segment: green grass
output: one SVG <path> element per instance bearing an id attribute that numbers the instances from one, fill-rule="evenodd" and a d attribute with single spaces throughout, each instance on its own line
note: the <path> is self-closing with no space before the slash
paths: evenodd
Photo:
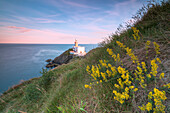
<path id="1" fill-rule="evenodd" d="M 57 112 L 61 112 L 63 108 L 66 112 L 99 112 L 103 113 L 112 112 L 120 112 L 120 111 L 125 113 L 132 112 L 132 106 L 133 105 L 129 104 L 122 106 L 117 102 L 113 99 L 113 95 L 112 91 L 113 81 L 109 83 L 103 83 L 96 85 L 90 89 L 85 89 L 84 85 L 89 83 L 93 81 L 92 77 L 86 73 L 86 65 L 97 65 L 100 59 L 104 59 L 116 66 L 113 62 L 113 58 L 110 57 L 105 49 L 109 48 L 113 49 L 115 54 L 120 53 L 121 58 L 125 58 L 124 51 L 118 47 L 115 41 L 117 40 L 122 42 L 129 47 L 137 50 L 143 47 L 146 40 L 156 41 L 164 47 L 169 47 L 169 43 L 170 39 L 166 31 L 169 31 L 169 25 L 167 19 L 169 17 L 170 7 L 168 2 L 160 6 L 156 6 L 155 8 L 151 8 L 147 13 L 147 14 L 142 17 L 141 21 L 137 22 L 134 26 L 140 30 L 142 39 L 137 42 L 134 41 L 132 35 L 133 33 L 131 29 L 127 29 L 124 33 L 123 31 L 120 35 L 113 34 L 110 39 L 106 41 L 101 44 L 102 46 L 92 50 L 87 54 L 85 58 L 78 58 L 72 59 L 70 63 L 59 66 L 54 70 L 49 72 L 43 71 L 43 77 L 33 79 L 25 82 L 9 90 L 3 94 L 0 98 L 0 112 L 13 113 L 17 113 L 20 111 L 31 113 L 50 112 L 56 113 Z M 167 61 L 167 53 L 162 50 L 161 58 Z M 167 93 L 170 90 L 166 89 Z"/>

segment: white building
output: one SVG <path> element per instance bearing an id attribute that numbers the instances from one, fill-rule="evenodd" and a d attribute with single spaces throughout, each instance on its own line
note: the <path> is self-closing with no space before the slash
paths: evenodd
<path id="1" fill-rule="evenodd" d="M 78 46 L 78 43 L 76 39 L 75 41 L 75 45 L 73 47 L 73 51 L 70 51 L 70 54 L 73 54 L 78 56 L 82 56 L 86 55 L 85 48 L 85 47 Z"/>

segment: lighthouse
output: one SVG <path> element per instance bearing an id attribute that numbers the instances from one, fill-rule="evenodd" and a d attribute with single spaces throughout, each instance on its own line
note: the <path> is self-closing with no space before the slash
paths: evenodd
<path id="1" fill-rule="evenodd" d="M 75 47 L 78 47 L 78 43 L 76 39 L 75 42 Z"/>
<path id="2" fill-rule="evenodd" d="M 70 54 L 73 54 L 77 56 L 82 56 L 86 55 L 85 48 L 86 47 L 78 46 L 78 41 L 76 39 L 74 44 L 75 44 L 73 47 L 73 51 L 70 51 Z"/>

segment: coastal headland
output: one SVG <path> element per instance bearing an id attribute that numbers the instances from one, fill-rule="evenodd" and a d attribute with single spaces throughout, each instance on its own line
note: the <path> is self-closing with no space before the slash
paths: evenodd
<path id="1" fill-rule="evenodd" d="M 164 112 L 168 113 L 170 109 L 170 62 L 170 53 L 169 55 L 170 48 L 169 44 L 170 40 L 169 24 L 170 10 L 170 3 L 167 1 L 160 4 L 156 3 L 152 3 L 152 5 L 148 7 L 144 7 L 138 11 L 136 16 L 133 18 L 137 20 L 133 24 L 129 24 L 122 28 L 119 28 L 117 32 L 104 41 L 100 43 L 98 47 L 88 52 L 84 58 L 75 57 L 70 61 L 69 50 L 65 52 L 51 61 L 57 64 L 65 64 L 59 66 L 51 71 L 42 70 L 42 76 L 25 82 L 3 93 L 0 97 L 0 112 L 5 113 L 15 113 L 19 112 L 38 113 L 54 113 L 58 112 L 73 113 L 107 113 L 128 112 L 126 113 L 147 112 L 154 113 Z"/>

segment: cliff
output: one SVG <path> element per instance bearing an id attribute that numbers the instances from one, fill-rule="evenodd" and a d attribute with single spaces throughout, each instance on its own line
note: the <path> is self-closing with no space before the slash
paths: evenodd
<path id="1" fill-rule="evenodd" d="M 55 67 L 53 66 L 57 67 L 56 66 L 68 63 L 73 57 L 74 56 L 70 54 L 70 51 L 72 51 L 72 49 L 69 49 L 67 50 L 59 56 L 58 56 L 53 60 L 46 65 L 47 68 L 51 67 Z"/>

